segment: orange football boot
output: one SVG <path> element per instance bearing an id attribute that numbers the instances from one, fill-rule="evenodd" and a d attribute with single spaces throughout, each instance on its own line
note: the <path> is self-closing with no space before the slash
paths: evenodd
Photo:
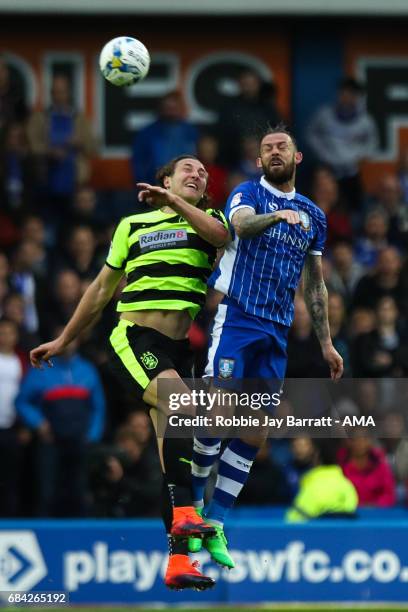
<path id="1" fill-rule="evenodd" d="M 211 578 L 202 574 L 198 569 L 198 562 L 196 561 L 192 563 L 187 555 L 180 554 L 170 555 L 166 574 L 164 580 L 166 586 L 170 589 L 177 590 L 181 590 L 190 588 L 198 591 L 202 591 L 211 588 L 215 585 L 215 581 Z"/>
<path id="2" fill-rule="evenodd" d="M 200 537 L 216 535 L 216 531 L 214 526 L 205 523 L 201 516 L 197 514 L 196 509 L 192 506 L 188 506 L 184 507 L 173 507 L 173 518 L 171 531 L 171 535 L 177 537 L 186 537 L 191 536 Z"/>

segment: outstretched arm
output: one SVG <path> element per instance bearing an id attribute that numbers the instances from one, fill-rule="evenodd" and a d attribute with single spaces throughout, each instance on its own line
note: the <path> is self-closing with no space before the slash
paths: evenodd
<path id="1" fill-rule="evenodd" d="M 328 293 L 323 279 L 322 262 L 321 256 L 308 254 L 306 260 L 304 271 L 304 299 L 310 315 L 315 332 L 319 340 L 324 358 L 329 365 L 332 379 L 337 380 L 342 376 L 343 370 L 343 360 L 333 346 L 330 334 L 328 318 Z"/>
<path id="2" fill-rule="evenodd" d="M 263 214 L 256 214 L 254 210 L 245 207 L 238 210 L 233 214 L 231 222 L 239 238 L 250 238 L 260 234 L 271 226 L 283 221 L 284 221 L 291 225 L 299 223 L 299 215 L 296 211 L 290 210 L 284 210 Z"/>
<path id="3" fill-rule="evenodd" d="M 138 183 L 137 186 L 142 190 L 139 194 L 139 199 L 154 207 L 170 206 L 176 212 L 181 215 L 202 238 L 215 247 L 220 248 L 224 246 L 230 239 L 229 233 L 222 223 L 171 192 L 163 187 L 153 186 L 146 183 Z"/>
<path id="4" fill-rule="evenodd" d="M 69 343 L 81 333 L 85 329 L 94 325 L 98 318 L 100 313 L 112 297 L 119 282 L 123 274 L 123 270 L 115 270 L 105 265 L 97 276 L 87 289 L 81 299 L 75 311 L 60 336 L 50 342 L 41 345 L 37 347 L 30 352 L 30 359 L 32 366 L 41 368 L 41 362 L 44 361 L 51 365 L 50 358 L 61 353 Z"/>

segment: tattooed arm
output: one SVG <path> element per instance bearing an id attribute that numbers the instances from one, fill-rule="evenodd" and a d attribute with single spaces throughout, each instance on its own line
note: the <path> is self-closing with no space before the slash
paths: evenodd
<path id="1" fill-rule="evenodd" d="M 304 270 L 304 299 L 310 315 L 314 329 L 320 343 L 324 359 L 329 364 L 332 379 L 337 380 L 342 376 L 343 370 L 343 361 L 341 357 L 334 347 L 331 339 L 328 318 L 328 293 L 324 282 L 322 268 L 322 260 L 321 256 L 313 255 L 308 254 L 306 260 Z"/>
<path id="2" fill-rule="evenodd" d="M 233 214 L 231 222 L 239 238 L 249 238 L 261 234 L 263 231 L 271 226 L 283 221 L 287 222 L 289 224 L 295 224 L 299 223 L 299 214 L 295 211 L 288 209 L 277 211 L 272 213 L 260 214 L 255 214 L 255 212 L 249 208 L 242 208 Z"/>
<path id="3" fill-rule="evenodd" d="M 311 317 L 314 329 L 321 344 L 331 343 L 330 333 L 328 319 L 328 293 L 323 278 L 321 256 L 307 254 L 303 275 L 304 277 L 304 299 Z"/>

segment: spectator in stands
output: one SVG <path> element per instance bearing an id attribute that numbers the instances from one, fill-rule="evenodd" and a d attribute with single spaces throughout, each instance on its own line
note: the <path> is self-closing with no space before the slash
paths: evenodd
<path id="1" fill-rule="evenodd" d="M 351 340 L 362 334 L 368 333 L 374 330 L 376 322 L 374 310 L 370 308 L 366 307 L 356 307 L 351 313 L 349 318 L 348 329 L 348 333 L 350 340 Z"/>
<path id="2" fill-rule="evenodd" d="M 382 435 L 381 442 L 386 454 L 387 460 L 392 469 L 397 485 L 397 499 L 399 503 L 405 504 L 407 500 L 408 468 L 408 444 L 406 423 L 404 416 L 404 412 L 393 410 L 386 413 L 382 422 Z"/>
<path id="3" fill-rule="evenodd" d="M 96 236 L 104 229 L 105 225 L 102 220 L 99 213 L 97 203 L 97 195 L 94 189 L 88 185 L 82 185 L 76 190 L 71 210 L 67 218 L 67 225 L 71 228 L 78 226 L 86 226 L 91 228 Z M 65 227 L 63 231 L 67 231 Z"/>
<path id="4" fill-rule="evenodd" d="M 344 445 L 339 451 L 338 460 L 345 476 L 353 483 L 357 491 L 359 499 L 359 506 L 389 507 L 394 505 L 396 501 L 395 481 L 390 467 L 382 450 L 374 445 L 373 441 L 365 431 L 353 431 L 353 437 L 347 439 Z"/>
<path id="5" fill-rule="evenodd" d="M 20 355 L 24 355 L 24 360 L 28 363 L 28 354 L 31 349 L 39 343 L 40 337 L 38 333 L 29 331 L 26 326 L 25 319 L 25 304 L 24 297 L 20 294 L 16 292 L 10 291 L 5 297 L 3 301 L 2 308 L 3 316 L 14 323 L 17 326 L 19 339 L 16 348 Z"/>
<path id="6" fill-rule="evenodd" d="M 359 413 L 363 416 L 367 417 L 371 415 L 375 417 L 380 416 L 384 409 L 384 400 L 378 384 L 379 381 L 372 378 L 365 378 L 361 379 L 357 379 L 352 388 Z"/>
<path id="7" fill-rule="evenodd" d="M 4 141 L 0 151 L 0 194 L 2 205 L 12 216 L 15 220 L 19 220 L 21 214 L 30 209 L 33 203 L 34 169 L 33 160 L 29 153 L 27 137 L 23 124 L 19 123 L 11 123 L 5 128 Z"/>
<path id="8" fill-rule="evenodd" d="M 50 215 L 54 222 L 62 215 L 66 214 L 69 209 L 76 187 L 87 182 L 90 177 L 90 161 L 96 152 L 96 141 L 91 124 L 84 114 L 73 106 L 71 83 L 65 75 L 58 74 L 53 77 L 51 89 L 51 105 L 49 109 L 35 113 L 30 117 L 27 128 L 30 148 L 32 153 L 36 157 L 43 174 L 41 178 L 44 182 L 45 192 L 48 202 Z"/>
<path id="9" fill-rule="evenodd" d="M 36 481 L 38 489 L 36 516 L 44 517 L 51 516 L 84 516 L 86 512 L 86 485 L 84 477 L 87 445 L 99 441 L 103 433 L 105 416 L 105 399 L 99 376 L 95 367 L 77 353 L 78 343 L 74 340 L 63 353 L 53 360 L 53 367 L 42 370 L 30 369 L 23 381 L 16 402 L 16 409 L 23 423 L 37 434 Z"/>
<path id="10" fill-rule="evenodd" d="M 162 487 L 162 477 L 157 453 L 141 441 L 137 434 L 129 427 L 123 426 L 116 433 L 114 446 L 97 449 L 92 458 L 90 476 L 93 503 L 92 514 L 101 517 L 131 518 L 137 516 L 158 516 L 160 512 L 159 507 L 160 492 Z"/>
<path id="11" fill-rule="evenodd" d="M 334 292 L 330 292 L 328 298 L 328 314 L 331 338 L 334 346 L 341 355 L 343 359 L 344 370 L 343 377 L 349 376 L 351 372 L 350 355 L 350 350 L 346 326 L 346 314 L 344 300 L 341 294 Z"/>
<path id="12" fill-rule="evenodd" d="M 56 271 L 63 269 L 71 269 L 84 281 L 93 279 L 96 275 L 98 271 L 96 259 L 96 241 L 94 233 L 90 227 L 84 225 L 71 228 L 66 244 L 65 253 L 56 260 L 55 267 Z"/>
<path id="13" fill-rule="evenodd" d="M 20 242 L 13 256 L 10 277 L 10 283 L 13 290 L 21 294 L 24 299 L 25 307 L 25 317 L 24 322 L 26 329 L 30 332 L 37 332 L 39 323 L 37 300 L 42 290 L 42 281 L 41 277 L 42 265 L 45 259 L 45 250 L 32 240 L 27 240 Z"/>
<path id="14" fill-rule="evenodd" d="M 341 294 L 345 302 L 348 307 L 352 299 L 353 293 L 357 284 L 364 272 L 362 266 L 354 260 L 352 244 L 343 241 L 335 244 L 331 250 L 331 270 L 327 280 L 332 290 Z"/>
<path id="15" fill-rule="evenodd" d="M 377 302 L 381 297 L 388 296 L 392 296 L 401 312 L 406 312 L 408 293 L 408 289 L 401 275 L 402 260 L 398 251 L 393 247 L 387 247 L 378 254 L 377 264 L 373 272 L 370 272 L 362 277 L 356 286 L 352 304 L 353 308 L 362 306 L 368 308 L 373 308 Z"/>
<path id="16" fill-rule="evenodd" d="M 19 238 L 19 233 L 18 226 L 16 221 L 12 219 L 11 214 L 0 208 L 0 249 L 10 250 L 17 245 Z"/>
<path id="17" fill-rule="evenodd" d="M 219 155 L 219 143 L 216 137 L 210 134 L 204 134 L 199 138 L 197 146 L 197 156 L 206 168 L 209 176 L 207 191 L 210 197 L 211 205 L 217 208 L 224 208 L 228 194 L 227 189 L 227 171 L 225 167 L 219 163 L 218 159 Z"/>
<path id="18" fill-rule="evenodd" d="M 284 474 L 280 468 L 272 459 L 270 453 L 270 443 L 268 439 L 263 446 L 258 451 L 247 482 L 238 499 L 239 505 L 254 505 L 283 504 L 289 501 L 287 495 Z"/>
<path id="19" fill-rule="evenodd" d="M 235 189 L 238 185 L 246 180 L 244 175 L 243 175 L 239 172 L 235 170 L 229 172 L 227 178 L 227 192 L 229 193 Z"/>
<path id="20" fill-rule="evenodd" d="M 382 174 L 379 180 L 375 197 L 370 203 L 370 208 L 380 209 L 387 217 L 388 221 L 388 238 L 390 243 L 405 251 L 407 250 L 408 230 L 408 203 L 403 201 L 403 194 L 402 187 L 396 175 L 392 174 Z"/>
<path id="21" fill-rule="evenodd" d="M 9 124 L 16 122 L 23 122 L 27 116 L 27 107 L 23 91 L 21 89 L 11 76 L 9 67 L 4 56 L 0 56 L 0 138 L 2 139 L 4 131 Z"/>
<path id="22" fill-rule="evenodd" d="M 10 266 L 9 261 L 5 253 L 1 251 L 0 252 L 0 280 L 7 280 L 9 276 L 10 270 Z"/>
<path id="23" fill-rule="evenodd" d="M 290 452 L 289 459 L 286 459 L 282 465 L 284 471 L 285 479 L 287 486 L 287 501 L 291 502 L 295 497 L 299 490 L 299 484 L 302 477 L 305 473 L 313 467 L 315 455 L 315 450 L 313 440 L 308 436 L 298 436 L 290 440 Z M 292 407 L 290 413 L 294 412 Z"/>
<path id="24" fill-rule="evenodd" d="M 255 137 L 266 130 L 269 125 L 277 125 L 281 119 L 275 105 L 276 88 L 273 83 L 268 83 L 269 87 L 265 89 L 265 84 L 257 72 L 250 69 L 244 69 L 238 76 L 238 87 L 239 95 L 233 98 L 220 109 L 217 128 L 221 149 L 221 161 L 230 168 L 236 167 L 239 162 L 239 143 L 243 142 L 246 137 Z"/>
<path id="25" fill-rule="evenodd" d="M 368 333 L 357 336 L 353 345 L 353 373 L 355 377 L 400 377 L 408 373 L 408 351 L 407 340 L 397 327 L 399 313 L 394 299 L 389 296 L 384 296 L 378 300 L 376 308 L 376 324 L 374 330 Z"/>
<path id="26" fill-rule="evenodd" d="M 45 225 L 42 219 L 37 215 L 30 214 L 24 217 L 21 224 L 21 240 L 28 240 L 32 241 L 41 247 L 44 247 L 46 243 L 46 230 Z"/>
<path id="27" fill-rule="evenodd" d="M 139 410 L 134 410 L 127 416 L 125 424 L 127 428 L 133 432 L 141 444 L 146 445 L 151 442 L 156 443 L 153 434 L 151 425 L 151 421 L 145 409 L 137 409 Z"/>
<path id="28" fill-rule="evenodd" d="M 251 180 L 259 178 L 261 176 L 262 172 L 257 163 L 259 156 L 259 139 L 253 136 L 245 136 L 241 142 L 240 151 L 240 158 L 236 167 L 234 170 L 245 178 L 242 180 Z"/>
<path id="29" fill-rule="evenodd" d="M 398 176 L 401 188 L 402 194 L 402 199 L 405 204 L 408 204 L 408 148 L 406 148 L 401 151 L 399 163 L 399 167 Z"/>
<path id="30" fill-rule="evenodd" d="M 4 314 L 4 301 L 10 289 L 9 284 L 9 279 L 10 267 L 8 259 L 6 255 L 0 250 L 0 319 Z"/>
<path id="31" fill-rule="evenodd" d="M 318 518 L 354 518 L 358 503 L 358 498 L 356 490 L 352 483 L 343 474 L 342 470 L 336 463 L 336 441 L 331 439 L 314 439 L 313 444 L 314 449 L 313 466 L 301 478 L 299 491 L 285 517 L 288 522 L 303 522 Z"/>
<path id="32" fill-rule="evenodd" d="M 327 223 L 327 245 L 329 246 L 339 241 L 346 241 L 350 242 L 352 240 L 353 230 L 350 215 L 344 202 L 344 198 L 340 197 L 338 184 L 332 171 L 326 167 L 320 167 L 315 172 L 313 177 L 312 196 L 312 200 L 323 210 L 326 215 Z"/>
<path id="33" fill-rule="evenodd" d="M 374 267 L 376 265 L 379 252 L 388 246 L 388 238 L 389 224 L 387 215 L 380 209 L 375 209 L 368 212 L 365 217 L 362 237 L 358 238 L 355 244 L 355 258 L 357 262 L 367 270 Z"/>
<path id="34" fill-rule="evenodd" d="M 142 129 L 137 133 L 133 143 L 131 163 L 134 181 L 154 184 L 157 169 L 162 166 L 169 160 L 184 154 L 196 154 L 199 133 L 195 126 L 190 123 L 185 117 L 185 110 L 183 101 L 180 93 L 175 91 L 167 94 L 160 100 L 157 120 Z"/>
<path id="35" fill-rule="evenodd" d="M 23 372 L 23 365 L 16 351 L 18 340 L 18 331 L 15 323 L 6 319 L 0 319 L 0 447 L 0 517 L 12 518 L 19 515 L 20 509 L 21 484 L 20 480 L 21 464 L 21 446 L 19 438 L 19 431 L 16 425 L 16 417 L 15 402 Z"/>
<path id="36" fill-rule="evenodd" d="M 0 317 L 3 316 L 4 301 L 9 292 L 9 287 L 7 281 L 4 279 L 0 278 Z"/>
<path id="37" fill-rule="evenodd" d="M 320 345 L 313 331 L 311 320 L 303 298 L 297 297 L 295 300 L 295 311 L 294 320 L 289 333 L 288 348 L 288 365 L 286 374 L 288 378 L 313 378 L 326 377 L 328 374 L 328 368 L 321 355 Z"/>
<path id="38" fill-rule="evenodd" d="M 360 163 L 373 155 L 378 145 L 378 134 L 373 118 L 368 114 L 365 108 L 363 87 L 354 78 L 344 78 L 339 85 L 335 105 L 325 105 L 318 110 L 308 126 L 307 137 L 308 143 L 318 162 L 327 165 L 332 169 L 340 183 L 342 193 L 353 209 L 361 208 L 362 192 L 360 178 Z"/>
<path id="39" fill-rule="evenodd" d="M 77 273 L 71 269 L 66 269 L 58 272 L 55 277 L 48 294 L 41 313 L 41 336 L 48 337 L 53 329 L 57 326 L 61 326 L 65 325 L 72 315 L 82 295 L 81 279 Z"/>

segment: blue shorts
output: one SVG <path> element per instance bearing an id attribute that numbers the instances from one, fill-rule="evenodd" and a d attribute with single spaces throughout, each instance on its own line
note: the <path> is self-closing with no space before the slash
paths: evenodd
<path id="1" fill-rule="evenodd" d="M 287 363 L 287 343 L 289 328 L 276 322 L 249 315 L 233 303 L 229 298 L 225 297 L 218 307 L 213 326 L 205 375 L 213 377 L 214 381 L 227 381 L 233 379 L 266 379 L 283 381 L 285 375 Z"/>

